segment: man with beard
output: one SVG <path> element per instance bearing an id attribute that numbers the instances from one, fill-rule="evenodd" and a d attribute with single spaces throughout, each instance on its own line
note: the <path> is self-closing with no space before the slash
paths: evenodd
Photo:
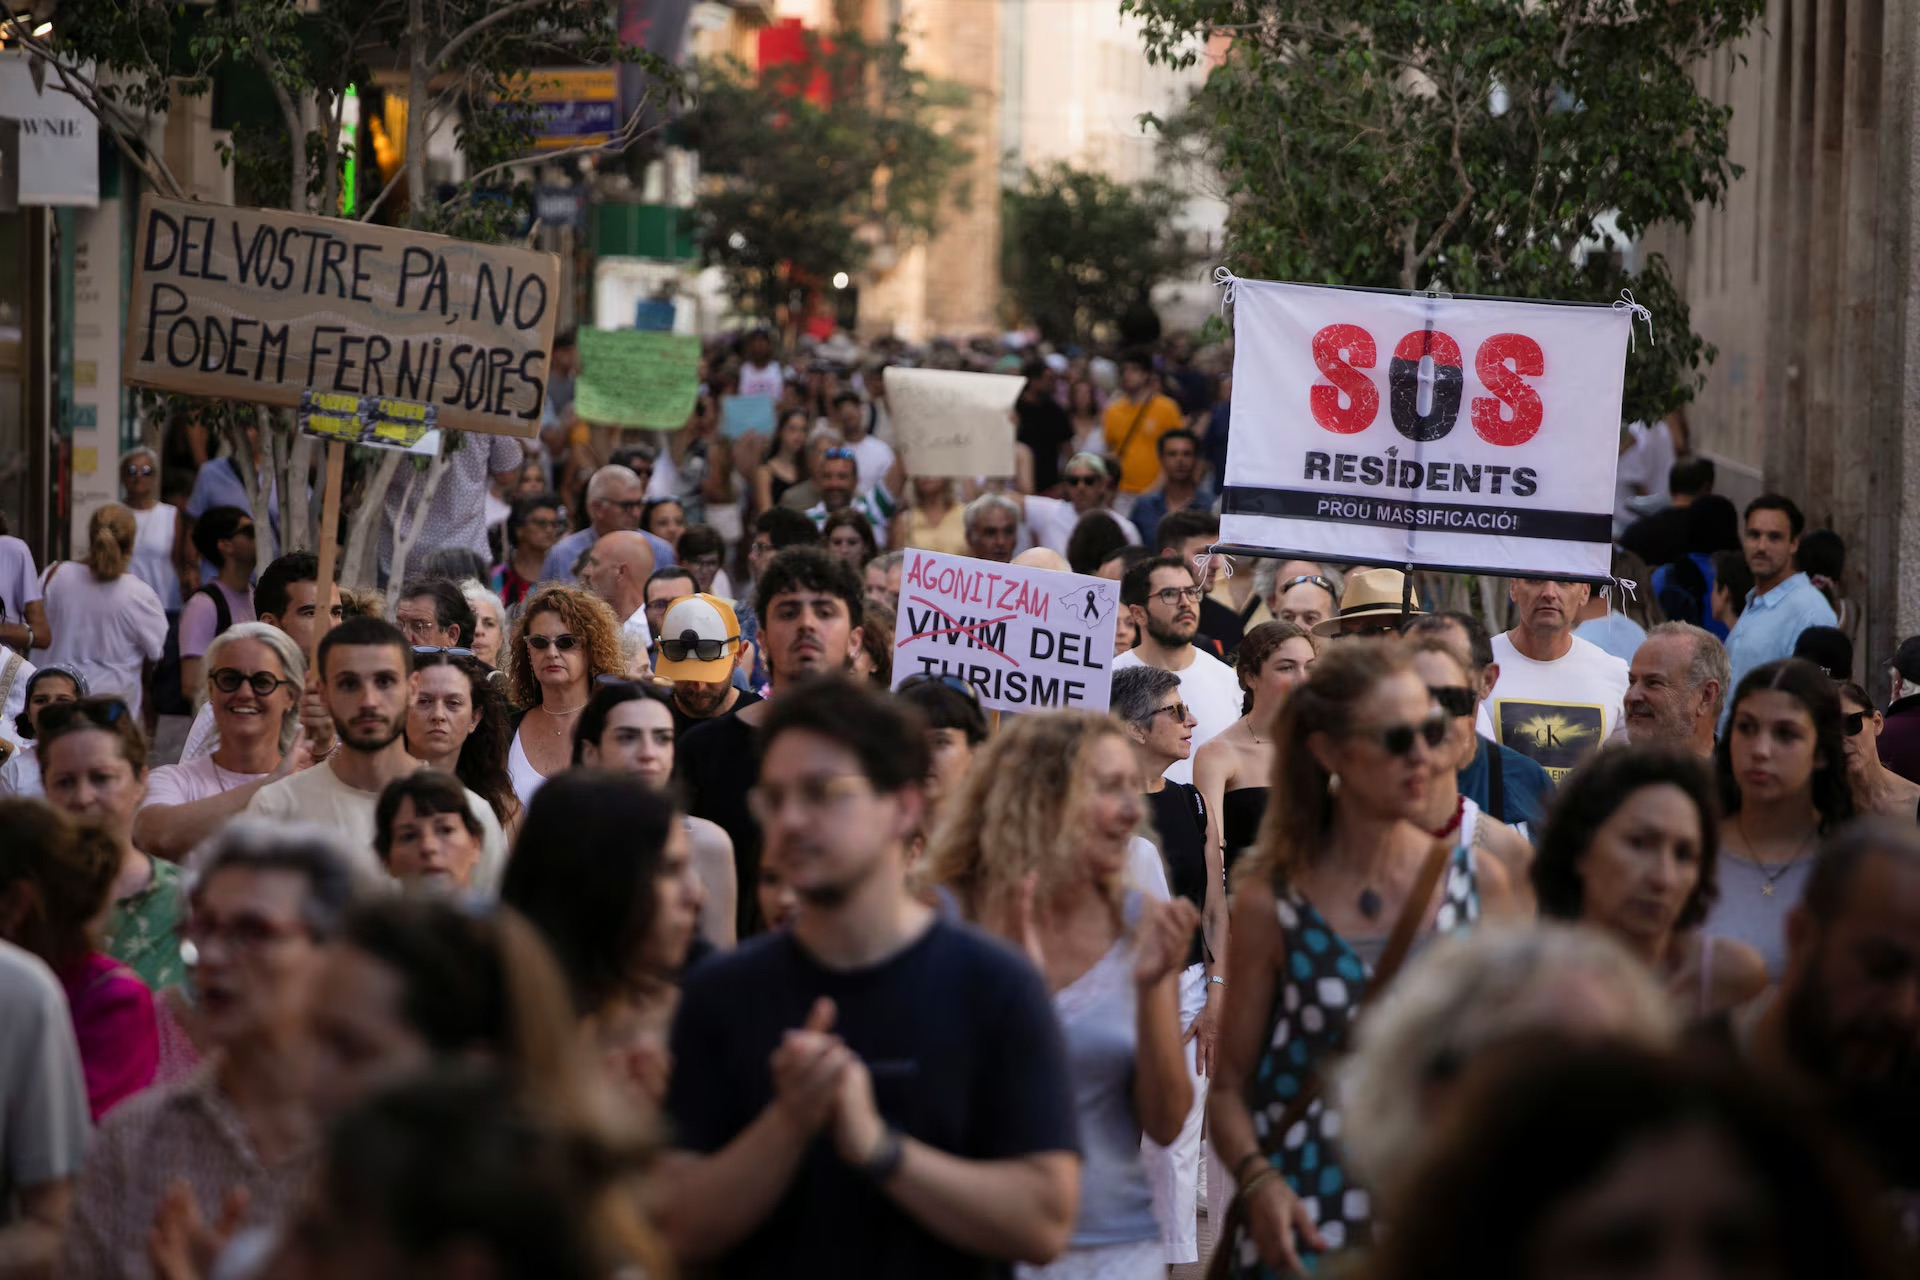
<path id="1" fill-rule="evenodd" d="M 770 676 L 769 698 L 694 727 L 679 745 L 678 770 L 687 792 L 689 813 L 717 823 L 733 841 L 738 885 L 738 936 L 746 938 L 761 928 L 755 884 L 761 848 L 761 830 L 749 800 L 757 779 L 755 731 L 783 695 L 811 677 L 846 671 L 862 645 L 863 595 L 860 581 L 846 563 L 814 545 L 783 550 L 768 563 L 756 586 L 756 609 L 761 621 L 760 646 Z"/>
<path id="2" fill-rule="evenodd" d="M 1196 749 L 1235 722 L 1242 713 L 1243 694 L 1233 669 L 1194 645 L 1203 594 L 1191 567 L 1171 559 L 1148 559 L 1134 566 L 1122 577 L 1121 602 L 1139 628 L 1140 640 L 1136 648 L 1114 658 L 1114 670 L 1142 664 L 1173 672 L 1180 677 L 1182 701 L 1196 719 L 1191 745 Z M 1164 775 L 1171 782 L 1191 783 L 1192 758 L 1176 762 Z"/>
<path id="3" fill-rule="evenodd" d="M 407 753 L 404 734 L 412 651 L 400 630 L 382 619 L 358 616 L 328 631 L 318 646 L 318 675 L 340 746 L 326 760 L 260 788 L 248 805 L 248 813 L 281 822 L 310 823 L 336 830 L 372 864 L 378 797 L 388 783 L 423 766 Z M 496 886 L 506 853 L 502 830 L 487 801 L 468 789 L 468 805 L 482 829 L 481 859 L 473 883 L 489 890 Z"/>
<path id="4" fill-rule="evenodd" d="M 769 852 L 799 901 L 791 926 L 704 962 L 687 975 L 670 1042 L 675 1069 L 665 1107 L 679 1147 L 662 1170 L 664 1235 L 682 1265 L 730 1277 L 1007 1276 L 1009 1262 L 1047 1263 L 1066 1248 L 1077 1210 L 1080 1142 L 1061 1033 L 1040 977 L 1026 958 L 929 908 L 908 888 L 906 842 L 921 822 L 929 761 L 924 723 L 907 705 L 842 678 L 830 676 L 764 704 L 764 751 L 753 796 Z M 767 623 L 775 628 L 786 598 L 819 593 L 808 587 L 776 598 Z M 790 647 L 769 645 L 779 674 Z"/>
<path id="5" fill-rule="evenodd" d="M 1726 640 L 1731 669 L 1730 688 L 1736 688 L 1746 673 L 1765 663 L 1793 655 L 1795 642 L 1808 627 L 1837 625 L 1835 611 L 1807 574 L 1796 569 L 1795 560 L 1806 518 L 1790 498 L 1770 492 L 1749 502 L 1744 514 L 1743 551 L 1753 578 L 1753 587 Z"/>
<path id="6" fill-rule="evenodd" d="M 1494 657 L 1501 674 L 1479 714 L 1478 731 L 1542 764 L 1557 782 L 1601 745 L 1616 729 L 1628 680 L 1627 663 L 1573 634 L 1574 623 L 1591 590 L 1585 583 L 1543 578 L 1514 578 L 1508 584 L 1516 621 L 1513 629 L 1493 638 Z"/>
<path id="7" fill-rule="evenodd" d="M 1634 746 L 1658 745 L 1692 753 L 1706 760 L 1713 756 L 1716 729 L 1729 685 L 1729 662 L 1724 648 L 1708 631 L 1685 622 L 1667 622 L 1654 627 L 1634 654 L 1629 667 L 1629 686 L 1623 700 L 1625 731 Z"/>
<path id="8" fill-rule="evenodd" d="M 1821 849 L 1801 900 L 1787 919 L 1788 962 L 1776 992 L 1704 1026 L 1704 1037 L 1731 1045 L 1755 1070 L 1798 1085 L 1826 1104 L 1878 1162 L 1883 1179 L 1909 1197 L 1920 1191 L 1920 840 L 1911 823 L 1866 817 L 1848 826 Z"/>
<path id="9" fill-rule="evenodd" d="M 663 615 L 655 674 L 672 681 L 671 709 L 677 741 L 702 722 L 716 719 L 763 701 L 758 695 L 740 688 L 732 681 L 746 654 L 736 614 L 729 602 L 705 593 L 682 596 L 672 602 Z"/>

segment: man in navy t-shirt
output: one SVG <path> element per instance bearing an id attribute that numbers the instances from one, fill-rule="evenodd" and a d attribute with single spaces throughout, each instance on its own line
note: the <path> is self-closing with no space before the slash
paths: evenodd
<path id="1" fill-rule="evenodd" d="M 779 866 L 800 901 L 793 925 L 700 964 L 688 975 L 672 1033 L 673 1077 L 666 1104 L 676 1151 L 661 1180 L 671 1198 L 661 1220 L 679 1261 L 729 1277 L 1002 1277 L 1013 1261 L 1048 1262 L 1067 1246 L 1078 1205 L 1078 1135 L 1061 1036 L 1044 985 L 1027 958 L 968 926 L 938 918 L 906 888 L 905 841 L 921 820 L 927 753 L 913 710 L 863 685 L 833 675 L 805 684 L 767 705 L 753 806 L 764 834 L 764 863 Z"/>

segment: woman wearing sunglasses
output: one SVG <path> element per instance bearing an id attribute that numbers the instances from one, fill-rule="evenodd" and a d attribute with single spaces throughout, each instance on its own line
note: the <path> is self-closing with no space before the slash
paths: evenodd
<path id="1" fill-rule="evenodd" d="M 1418 823 L 1432 835 L 1499 859 L 1518 902 L 1526 899 L 1534 849 L 1525 836 L 1493 815 L 1485 813 L 1458 789 L 1458 771 L 1471 763 L 1479 747 L 1474 723 L 1479 701 L 1467 673 L 1445 641 L 1430 637 L 1410 642 L 1414 670 L 1426 684 L 1435 704 L 1450 720 L 1448 736 L 1433 754 L 1433 769 L 1427 807 Z"/>
<path id="2" fill-rule="evenodd" d="M 1920 819 L 1920 786 L 1886 768 L 1880 760 L 1877 741 L 1886 723 L 1860 684 L 1849 681 L 1838 686 L 1843 716 L 1843 746 L 1848 782 L 1856 811 L 1906 819 Z"/>
<path id="3" fill-rule="evenodd" d="M 1395 639 L 1360 639 L 1332 646 L 1282 705 L 1276 725 L 1272 791 L 1258 845 L 1241 864 L 1231 909 L 1228 1000 L 1208 1105 L 1212 1142 L 1235 1187 L 1214 1192 L 1216 1204 L 1238 1199 L 1235 1232 L 1221 1247 L 1232 1250 L 1234 1276 L 1253 1276 L 1300 1268 L 1304 1256 L 1365 1246 L 1371 1235 L 1371 1202 L 1343 1168 L 1337 1109 L 1319 1090 L 1319 1076 L 1344 1044 L 1356 1005 L 1364 999 L 1402 913 L 1416 929 L 1414 945 L 1512 907 L 1508 877 L 1497 860 L 1424 831 L 1437 751 L 1448 742 L 1453 719 L 1437 707 L 1408 650 Z M 1414 901 L 1415 883 L 1443 869 L 1427 898 Z"/>
<path id="4" fill-rule="evenodd" d="M 485 800 L 510 840 L 515 833 L 523 809 L 506 766 L 509 731 L 504 701 L 489 678 L 491 674 L 478 656 L 453 650 L 415 646 L 405 733 L 409 754 L 430 768 L 456 776 L 467 789 Z"/>
<path id="5" fill-rule="evenodd" d="M 1744 942 L 1760 952 L 1776 982 L 1785 965 L 1787 916 L 1801 898 L 1822 836 L 1852 818 L 1855 808 L 1848 780 L 1841 702 L 1833 683 L 1818 666 L 1790 657 L 1754 668 L 1739 684 L 1715 755 L 1721 806 L 1719 897 L 1706 922 L 1707 933 Z"/>
<path id="6" fill-rule="evenodd" d="M 520 709 L 512 723 L 513 734 L 505 764 L 523 810 L 547 778 L 569 767 L 576 720 L 588 703 L 596 676 L 623 674 L 624 666 L 619 639 L 620 627 L 608 605 L 583 590 L 552 585 L 533 594 L 514 630 L 506 667 L 508 698 Z"/>
<path id="7" fill-rule="evenodd" d="M 1700 928 L 1718 894 L 1719 835 L 1711 780 L 1700 761 L 1690 755 L 1647 747 L 1625 747 L 1599 752 L 1571 775 L 1557 793 L 1531 874 L 1541 916 L 1599 927 L 1623 943 L 1664 983 L 1678 1016 L 1702 1019 L 1745 1003 L 1767 987 L 1767 968 L 1756 949 L 1730 938 L 1716 937 Z"/>
<path id="8" fill-rule="evenodd" d="M 177 862 L 242 811 L 261 787 L 311 764 L 310 740 L 300 733 L 299 700 L 307 669 L 306 657 L 284 631 L 263 622 L 238 623 L 211 641 L 206 655 L 207 695 L 217 734 L 215 750 L 182 763 L 153 769 L 132 829 L 135 843 L 149 853 Z"/>

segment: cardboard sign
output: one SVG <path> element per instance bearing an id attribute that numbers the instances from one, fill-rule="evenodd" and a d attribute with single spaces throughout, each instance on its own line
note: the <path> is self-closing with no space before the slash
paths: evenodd
<path id="1" fill-rule="evenodd" d="M 296 407 L 304 391 L 395 398 L 435 405 L 441 427 L 531 438 L 540 424 L 558 303 L 558 260 L 552 255 L 328 218 L 170 200 L 147 194 L 140 208 L 123 364 L 124 382 L 190 394 Z"/>
<path id="2" fill-rule="evenodd" d="M 1019 376 L 895 367 L 886 370 L 887 403 L 897 441 L 914 475 L 929 477 L 1011 476 L 1014 472 L 1015 427 L 1009 415 L 1026 381 Z"/>
<path id="3" fill-rule="evenodd" d="M 767 395 L 734 395 L 723 397 L 721 403 L 721 432 L 726 438 L 735 439 L 750 433 L 770 437 L 774 434 L 776 419 L 774 397 Z"/>
<path id="4" fill-rule="evenodd" d="M 894 687 L 917 674 L 954 676 L 977 687 L 984 709 L 1017 712 L 1070 708 L 1107 712 L 1119 598 L 1118 584 L 1104 579 L 912 549 L 905 552 L 895 634 Z"/>
<path id="5" fill-rule="evenodd" d="M 1421 297 L 1235 279 L 1234 419 L 1223 498 L 1222 543 L 1347 563 L 1401 564 L 1526 576 L 1605 578 L 1610 568 L 1611 517 L 1630 313 L 1605 307 Z"/>
<path id="6" fill-rule="evenodd" d="M 632 330 L 582 329 L 577 333 L 580 369 L 575 388 L 574 411 L 579 418 L 591 423 L 660 430 L 677 430 L 685 426 L 695 405 L 699 387 L 700 343 L 698 337 Z"/>

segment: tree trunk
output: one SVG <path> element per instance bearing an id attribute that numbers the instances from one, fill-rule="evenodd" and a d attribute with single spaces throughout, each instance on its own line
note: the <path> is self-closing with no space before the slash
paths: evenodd
<path id="1" fill-rule="evenodd" d="M 427 211 L 426 169 L 427 118 L 431 103 L 428 28 L 425 13 L 425 0 L 409 0 L 409 74 L 405 162 L 409 207 L 408 226 L 417 229 L 423 225 Z"/>
<path id="2" fill-rule="evenodd" d="M 441 483 L 451 469 L 450 459 L 437 452 L 423 476 L 416 473 L 397 512 L 394 524 L 394 542 L 387 589 L 387 609 L 390 614 L 397 603 L 399 592 L 405 580 L 407 564 L 424 527 L 424 517 Z"/>
<path id="3" fill-rule="evenodd" d="M 399 451 L 385 450 L 378 466 L 371 472 L 355 503 L 344 503 L 353 513 L 340 562 L 339 582 L 348 586 L 371 586 L 377 582 L 376 546 L 385 506 L 385 495 L 395 472 L 407 456 Z"/>
<path id="4" fill-rule="evenodd" d="M 318 546 L 310 483 L 316 443 L 314 437 L 295 431 L 282 492 L 285 513 L 282 525 L 284 542 L 291 550 L 313 549 Z"/>

